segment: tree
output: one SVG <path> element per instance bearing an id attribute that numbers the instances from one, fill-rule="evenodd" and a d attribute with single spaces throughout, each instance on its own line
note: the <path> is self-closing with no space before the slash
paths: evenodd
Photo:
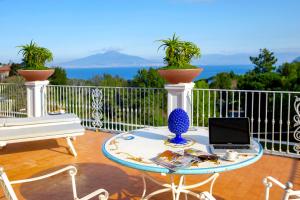
<path id="1" fill-rule="evenodd" d="M 96 75 L 89 80 L 87 82 L 88 85 L 97 86 L 103 86 L 120 87 L 126 87 L 127 85 L 127 81 L 124 79 L 118 76 L 113 76 L 109 74 L 104 74 L 102 75 Z"/>
<path id="2" fill-rule="evenodd" d="M 66 70 L 60 67 L 54 67 L 55 71 L 53 75 L 49 78 L 50 82 L 50 84 L 55 85 L 66 85 L 67 83 L 67 75 Z"/>
<path id="3" fill-rule="evenodd" d="M 16 63 L 12 63 L 10 67 L 11 70 L 10 71 L 9 76 L 18 76 L 19 75 L 17 71 L 17 70 L 22 69 L 22 64 Z"/>
<path id="4" fill-rule="evenodd" d="M 209 85 L 205 79 L 200 79 L 202 80 L 195 81 L 195 88 L 204 89 L 208 89 L 209 87 Z"/>
<path id="5" fill-rule="evenodd" d="M 282 78 L 283 88 L 285 90 L 296 91 L 300 91 L 300 62 L 294 62 L 290 63 L 285 63 L 281 65 L 278 69 L 278 73 L 280 74 Z"/>
<path id="6" fill-rule="evenodd" d="M 239 79 L 238 83 L 238 87 L 239 89 L 248 90 L 282 90 L 282 83 L 280 74 L 273 72 L 268 72 L 257 74 L 253 72 L 251 72 L 244 75 Z"/>
<path id="7" fill-rule="evenodd" d="M 223 73 L 219 73 L 212 78 L 212 82 L 210 84 L 210 88 L 223 89 L 236 89 L 237 85 L 238 75 L 234 74 L 234 72 L 226 73 L 228 72 L 221 72 Z"/>
<path id="8" fill-rule="evenodd" d="M 149 68 L 147 71 L 147 69 L 143 69 L 139 70 L 137 74 L 130 83 L 131 86 L 135 87 L 139 87 L 156 88 L 163 88 L 165 83 L 165 80 L 158 74 L 157 70 L 153 68 Z"/>
<path id="9" fill-rule="evenodd" d="M 258 57 L 250 57 L 251 62 L 255 65 L 254 72 L 257 73 L 261 73 L 272 72 L 275 68 L 274 64 L 277 62 L 277 58 L 274 55 L 274 53 L 269 51 L 268 49 L 264 48 L 265 49 L 260 49 L 260 55 L 259 53 Z"/>

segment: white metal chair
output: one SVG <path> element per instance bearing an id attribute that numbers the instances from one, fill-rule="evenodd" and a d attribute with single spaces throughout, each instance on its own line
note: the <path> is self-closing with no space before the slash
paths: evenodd
<path id="1" fill-rule="evenodd" d="M 284 184 L 280 182 L 276 179 L 270 176 L 269 176 L 265 178 L 264 177 L 263 182 L 266 187 L 265 198 L 266 200 L 270 200 L 269 199 L 270 190 L 273 185 L 273 183 L 278 186 L 282 189 L 285 190 L 284 194 L 282 198 L 282 200 L 300 200 L 300 190 L 297 191 L 293 190 L 293 184 L 290 182 L 286 182 L 288 183 Z"/>
<path id="2" fill-rule="evenodd" d="M 77 173 L 77 169 L 73 166 L 68 166 L 66 167 L 51 173 L 41 176 L 33 178 L 21 180 L 11 181 L 10 182 L 8 178 L 2 167 L 0 167 L 0 185 L 3 187 L 5 196 L 9 200 L 18 200 L 18 199 L 13 189 L 12 185 L 14 184 L 18 184 L 36 181 L 51 177 L 64 172 L 68 172 L 71 177 L 73 196 L 74 200 L 87 200 L 92 198 L 98 196 L 99 200 L 107 200 L 109 196 L 108 192 L 107 191 L 103 189 L 99 189 L 81 198 L 78 197 L 77 194 L 75 177 Z"/>
<path id="3" fill-rule="evenodd" d="M 205 192 L 200 193 L 200 200 L 216 200 L 209 192 L 205 191 Z"/>

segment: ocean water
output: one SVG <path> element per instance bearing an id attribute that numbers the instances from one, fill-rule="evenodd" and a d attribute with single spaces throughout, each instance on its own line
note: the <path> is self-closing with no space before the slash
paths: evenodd
<path id="1" fill-rule="evenodd" d="M 96 75 L 109 74 L 114 76 L 118 75 L 118 76 L 123 78 L 129 80 L 133 79 L 134 77 L 140 69 L 145 68 L 150 68 L 148 67 L 110 67 L 106 68 L 78 68 L 66 69 L 68 78 L 84 79 L 86 80 L 91 78 Z M 209 78 L 219 73 L 224 72 L 228 72 L 232 71 L 237 74 L 243 74 L 252 69 L 254 67 L 250 65 L 227 65 L 225 66 L 200 66 L 204 68 L 203 72 L 196 78 L 196 80 L 204 78 Z"/>

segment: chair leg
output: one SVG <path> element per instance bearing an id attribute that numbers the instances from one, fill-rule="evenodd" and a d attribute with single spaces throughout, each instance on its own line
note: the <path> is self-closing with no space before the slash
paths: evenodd
<path id="1" fill-rule="evenodd" d="M 74 157 L 77 157 L 77 153 L 72 142 L 70 137 L 67 137 L 67 139 L 66 137 L 67 143 L 71 152 Z"/>

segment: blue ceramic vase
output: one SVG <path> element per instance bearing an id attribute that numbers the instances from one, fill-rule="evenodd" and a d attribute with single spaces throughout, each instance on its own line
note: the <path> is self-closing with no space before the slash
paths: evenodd
<path id="1" fill-rule="evenodd" d="M 186 144 L 187 142 L 187 140 L 182 137 L 182 134 L 188 131 L 189 125 L 189 119 L 188 115 L 183 109 L 179 108 L 175 109 L 170 113 L 168 120 L 168 125 L 169 131 L 175 134 L 176 136 L 168 141 L 175 144 Z"/>

